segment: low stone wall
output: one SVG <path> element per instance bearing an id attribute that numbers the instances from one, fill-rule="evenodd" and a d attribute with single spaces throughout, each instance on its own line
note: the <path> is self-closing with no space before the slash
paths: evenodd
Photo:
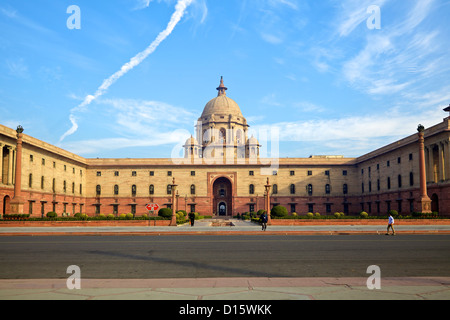
<path id="1" fill-rule="evenodd" d="M 171 220 L 110 220 L 76 221 L 25 221 L 27 220 L 20 221 L 16 221 L 0 221 L 0 227 L 137 227 L 160 226 L 169 226 Z"/>
<path id="2" fill-rule="evenodd" d="M 387 220 L 375 219 L 271 219 L 271 225 L 290 226 L 297 226 L 320 225 L 387 225 Z M 450 219 L 395 219 L 395 225 L 450 225 Z"/>

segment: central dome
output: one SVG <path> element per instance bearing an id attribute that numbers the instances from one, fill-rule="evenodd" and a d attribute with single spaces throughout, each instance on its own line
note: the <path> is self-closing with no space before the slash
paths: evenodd
<path id="1" fill-rule="evenodd" d="M 214 115 L 232 115 L 238 117 L 243 117 L 242 113 L 237 103 L 233 99 L 229 98 L 225 95 L 221 95 L 213 99 L 207 103 L 202 114 L 202 118 L 203 117 Z"/>
<path id="2" fill-rule="evenodd" d="M 209 101 L 206 105 L 202 114 L 202 117 L 206 117 L 216 115 L 227 116 L 231 115 L 234 117 L 243 117 L 242 113 L 237 103 L 232 99 L 227 97 L 226 92 L 227 88 L 225 86 L 223 82 L 223 78 L 222 76 L 220 85 L 217 89 L 219 92 L 217 97 Z"/>

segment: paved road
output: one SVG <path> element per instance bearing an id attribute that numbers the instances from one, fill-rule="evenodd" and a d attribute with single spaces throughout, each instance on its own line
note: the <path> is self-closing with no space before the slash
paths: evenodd
<path id="1" fill-rule="evenodd" d="M 93 237 L 87 236 L 19 237 L 0 237 L 0 279 L 67 279 L 67 266 L 76 265 L 81 268 L 81 276 L 85 279 L 138 279 L 189 278 L 225 278 L 238 277 L 242 278 L 265 277 L 273 278 L 288 277 L 367 277 L 367 267 L 371 265 L 379 265 L 383 277 L 450 277 L 450 235 L 420 235 L 386 236 L 379 235 L 335 236 L 208 236 L 180 236 L 152 237 L 112 236 Z"/>

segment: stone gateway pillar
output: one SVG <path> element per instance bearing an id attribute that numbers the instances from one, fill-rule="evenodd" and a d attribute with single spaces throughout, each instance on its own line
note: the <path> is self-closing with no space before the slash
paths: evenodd
<path id="1" fill-rule="evenodd" d="M 12 214 L 24 214 L 24 200 L 21 194 L 21 185 L 22 153 L 22 140 L 24 128 L 18 125 L 16 132 L 17 132 L 17 145 L 16 156 L 15 173 L 14 194 L 14 198 L 10 201 L 11 211 Z"/>
<path id="2" fill-rule="evenodd" d="M 431 213 L 431 199 L 427 196 L 427 191 L 426 170 L 425 165 L 424 138 L 424 133 L 425 129 L 423 125 L 419 125 L 418 129 L 419 143 L 419 159 L 420 181 L 420 196 L 418 201 L 419 203 L 418 207 L 421 213 Z"/>

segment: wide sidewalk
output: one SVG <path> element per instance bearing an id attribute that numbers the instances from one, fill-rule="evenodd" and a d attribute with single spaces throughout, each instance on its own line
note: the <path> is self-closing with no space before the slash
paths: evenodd
<path id="1" fill-rule="evenodd" d="M 81 279 L 81 289 L 68 289 L 66 279 L 0 279 L 0 300 L 7 300 L 179 300 L 195 301 L 218 300 L 229 304 L 233 301 L 243 303 L 250 300 L 259 301 L 292 300 L 450 300 L 450 277 L 409 277 L 407 278 L 381 278 L 381 288 L 370 290 L 367 285 L 368 278 L 223 278 L 205 279 L 201 278 L 189 279 Z M 333 226 L 268 226 L 267 231 L 262 231 L 260 226 L 246 221 L 230 220 L 233 226 L 212 226 L 212 220 L 195 221 L 193 228 L 188 224 L 175 227 L 83 227 L 0 228 L 0 236 L 88 235 L 92 236 L 119 235 L 161 236 L 166 235 L 318 235 L 345 235 L 370 234 L 384 236 L 386 229 L 384 225 L 366 226 L 351 225 Z M 399 224 L 396 228 L 398 238 L 406 234 L 450 234 L 450 225 L 427 225 L 403 226 Z"/>
<path id="2" fill-rule="evenodd" d="M 233 219 L 231 220 L 207 220 L 197 220 L 192 228 L 189 223 L 173 227 L 159 226 L 137 227 L 36 227 L 0 227 L 0 236 L 9 236 L 70 235 L 154 235 L 263 235 L 341 235 L 372 234 L 385 235 L 387 225 L 319 225 L 297 226 L 268 226 L 266 231 L 262 231 L 259 225 L 252 222 Z M 397 235 L 408 234 L 450 234 L 450 225 L 402 225 L 399 222 L 395 227 Z M 213 222 L 222 223 L 220 226 L 213 226 Z M 231 222 L 233 224 L 228 226 L 222 224 Z"/>

